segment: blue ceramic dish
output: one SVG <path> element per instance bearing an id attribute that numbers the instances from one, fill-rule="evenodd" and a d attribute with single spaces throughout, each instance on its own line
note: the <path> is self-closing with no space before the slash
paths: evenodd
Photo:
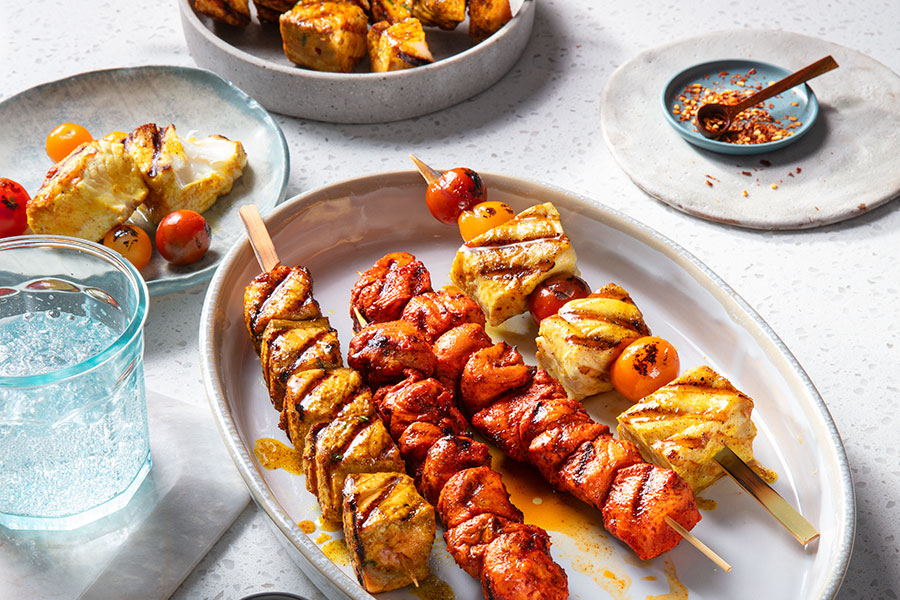
<path id="1" fill-rule="evenodd" d="M 179 135 L 201 137 L 217 134 L 242 142 L 247 155 L 247 166 L 230 193 L 223 196 L 204 214 L 212 229 L 212 243 L 206 256 L 196 264 L 184 266 L 169 265 L 155 250 L 150 262 L 141 272 L 153 297 L 191 287 L 209 279 L 224 254 L 244 232 L 238 213 L 239 206 L 255 202 L 264 216 L 285 198 L 289 174 L 289 153 L 282 131 L 265 109 L 239 88 L 211 71 L 177 66 L 146 66 L 87 72 L 31 88 L 0 102 L 0 122 L 4 127 L 0 142 L 0 165 L 4 176 L 18 181 L 33 197 L 53 163 L 44 150 L 46 137 L 59 123 L 74 122 L 83 125 L 98 139 L 113 131 L 130 131 L 143 124 L 152 122 L 162 126 L 174 124 Z"/>
<path id="2" fill-rule="evenodd" d="M 680 98 L 686 87 L 692 84 L 700 84 L 707 88 L 715 85 L 720 89 L 738 89 L 732 82 L 733 75 L 748 75 L 744 88 L 760 85 L 766 86 L 783 78 L 793 72 L 781 67 L 758 61 L 738 59 L 727 59 L 703 63 L 687 68 L 670 79 L 664 87 L 661 96 L 661 107 L 667 121 L 685 140 L 699 147 L 719 153 L 741 155 L 765 153 L 780 149 L 798 140 L 811 128 L 818 114 L 818 102 L 812 89 L 804 83 L 766 101 L 768 112 L 777 120 L 788 123 L 788 117 L 795 117 L 800 124 L 791 135 L 776 141 L 758 144 L 734 144 L 706 138 L 699 133 L 693 120 L 682 121 L 673 113 L 676 105 L 682 104 Z"/>

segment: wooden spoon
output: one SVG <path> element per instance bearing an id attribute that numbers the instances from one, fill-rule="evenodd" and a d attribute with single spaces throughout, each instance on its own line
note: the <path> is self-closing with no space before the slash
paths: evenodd
<path id="1" fill-rule="evenodd" d="M 698 109 L 695 119 L 699 132 L 706 138 L 714 139 L 723 135 L 731 126 L 735 116 L 744 110 L 774 96 L 838 67 L 836 61 L 829 55 L 786 77 L 736 104 L 706 103 Z"/>

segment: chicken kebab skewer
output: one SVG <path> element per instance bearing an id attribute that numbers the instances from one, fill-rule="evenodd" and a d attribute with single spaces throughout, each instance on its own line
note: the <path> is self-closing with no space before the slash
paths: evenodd
<path id="1" fill-rule="evenodd" d="M 376 415 L 371 393 L 354 370 L 343 367 L 336 333 L 321 314 L 312 293 L 312 281 L 306 269 L 282 267 L 256 207 L 251 205 L 240 210 L 258 260 L 264 270 L 245 290 L 245 321 L 263 366 L 263 373 L 274 408 L 281 412 L 280 426 L 285 430 L 296 451 L 301 454 L 307 489 L 317 497 L 325 521 L 342 521 L 354 573 L 367 591 L 374 593 L 396 589 L 425 578 L 429 573 L 428 563 L 435 532 L 434 508 L 418 494 L 411 478 L 405 474 L 399 450 Z"/>
<path id="2" fill-rule="evenodd" d="M 378 403 L 382 416 L 390 405 L 389 430 L 395 434 L 422 491 L 438 508 L 446 524 L 455 526 L 451 553 L 465 570 L 481 580 L 486 597 L 498 599 L 562 599 L 568 597 L 566 574 L 549 556 L 549 536 L 542 529 L 522 523 L 522 513 L 513 506 L 499 476 L 488 467 L 491 458 L 485 445 L 459 434 L 468 427 L 463 417 L 429 381 L 416 378 L 423 385 L 403 390 Z M 296 447 L 299 439 L 305 439 L 304 461 L 308 487 L 334 489 L 340 470 L 327 471 L 327 460 L 321 462 L 322 446 L 331 436 L 325 433 L 334 428 L 338 435 L 359 426 L 354 421 L 363 418 L 357 405 L 371 405 L 360 397 L 369 395 L 367 387 L 363 393 L 328 405 L 329 389 L 341 387 L 348 371 L 359 381 L 359 374 L 351 369 L 332 368 L 304 370 L 290 377 L 283 397 L 272 400 L 282 404 L 282 424 Z M 365 558 L 384 545 L 382 530 L 386 532 L 395 546 L 405 547 L 411 541 L 402 539 L 410 528 L 408 523 L 389 524 L 373 532 L 358 525 L 367 518 L 359 515 L 384 512 L 384 495 L 390 499 L 395 473 L 377 473 L 347 476 L 343 488 L 343 517 L 345 533 L 359 579 L 364 583 Z M 252 239 L 260 240 L 254 247 L 261 264 L 273 267 L 257 279 L 264 280 L 281 269 L 258 214 L 243 215 Z M 328 424 L 320 422 L 322 416 L 347 413 L 356 407 L 356 419 L 336 418 Z M 248 325 L 254 338 L 260 337 L 263 348 L 267 337 L 253 334 L 260 326 L 248 311 Z M 301 300 L 298 287 L 293 285 L 294 307 L 305 307 L 309 302 Z M 268 296 L 266 303 L 290 304 L 290 293 L 283 298 Z M 411 571 L 401 552 L 399 560 L 404 571 Z M 334 506 L 326 501 L 323 505 L 323 516 Z M 286 277 L 275 288 L 292 286 Z M 368 553 L 357 555 L 357 548 L 368 547 Z M 370 505 L 379 503 L 379 510 L 372 510 Z M 432 402 L 435 390 L 439 402 Z"/>
<path id="3" fill-rule="evenodd" d="M 435 505 L 446 530 L 444 535 L 449 552 L 463 569 L 480 580 L 486 599 L 552 599 L 569 597 L 565 572 L 551 559 L 549 535 L 541 528 L 524 523 L 521 511 L 513 505 L 499 474 L 491 469 L 491 455 L 486 445 L 466 435 L 469 424 L 453 402 L 453 395 L 436 377 L 437 358 L 429 341 L 447 329 L 466 324 L 480 328 L 485 319 L 480 309 L 461 292 L 444 290 L 411 294 L 413 290 L 424 288 L 429 276 L 420 262 L 404 252 L 387 255 L 361 277 L 353 291 L 353 311 L 359 331 L 350 343 L 347 363 L 359 371 L 374 390 L 377 409 L 397 443 L 422 494 Z M 401 315 L 411 315 L 412 323 L 405 320 L 380 321 L 367 327 L 360 305 L 371 318 L 397 317 Z M 427 338 L 421 334 L 419 326 L 431 332 Z M 416 315 L 422 319 L 416 327 Z"/>
<path id="4" fill-rule="evenodd" d="M 432 374 L 462 401 L 458 404 L 472 417 L 472 424 L 514 459 L 534 464 L 557 489 L 568 492 L 603 511 L 607 528 L 646 560 L 672 548 L 685 536 L 727 571 L 730 567 L 687 531 L 700 519 L 691 490 L 674 471 L 644 463 L 634 445 L 609 436 L 609 428 L 591 420 L 579 402 L 567 398 L 561 386 L 544 371 L 525 366 L 517 352 L 505 344 L 493 345 L 483 328 L 483 320 L 470 317 L 477 305 L 458 290 L 410 295 L 416 284 L 409 280 L 422 268 L 409 269 L 415 258 L 402 252 L 386 256 L 361 275 L 351 294 L 351 314 L 387 319 L 400 317 L 399 321 L 376 322 L 361 330 L 354 339 L 347 359 L 371 379 L 397 377 L 403 369 L 395 369 L 385 376 L 383 365 L 364 364 L 369 347 L 398 356 L 410 342 L 397 339 L 397 330 L 421 347 L 431 343 L 436 362 Z M 389 299 L 393 304 L 391 312 L 378 310 Z M 401 266 L 397 256 L 405 255 Z"/>

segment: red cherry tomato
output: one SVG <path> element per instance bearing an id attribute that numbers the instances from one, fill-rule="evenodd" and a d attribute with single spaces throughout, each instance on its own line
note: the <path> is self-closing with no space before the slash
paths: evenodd
<path id="1" fill-rule="evenodd" d="M 92 141 L 92 137 L 89 131 L 85 128 L 77 124 L 71 123 L 64 123 L 60 125 L 49 134 L 46 141 L 46 151 L 50 158 L 55 162 L 59 162 L 69 155 L 74 149 L 83 143 Z"/>
<path id="2" fill-rule="evenodd" d="M 678 376 L 680 363 L 677 351 L 671 343 L 659 337 L 647 336 L 639 338 L 627 346 L 613 364 L 610 374 L 613 387 L 629 400 L 636 402 L 670 382 Z"/>
<path id="3" fill-rule="evenodd" d="M 26 207 L 30 197 L 21 185 L 11 179 L 0 178 L 0 238 L 19 235 L 25 232 L 27 225 Z"/>
<path id="4" fill-rule="evenodd" d="M 211 237 L 210 227 L 206 220 L 197 212 L 189 210 L 178 210 L 166 215 L 159 224 L 156 234 L 156 246 L 162 256 L 171 263 L 177 265 L 185 265 L 195 263 L 204 257 L 210 245 Z"/>
<path id="5" fill-rule="evenodd" d="M 152 254 L 152 243 L 147 233 L 139 227 L 126 224 L 115 226 L 103 237 L 103 244 L 115 250 L 140 270 L 148 264 Z"/>
<path id="6" fill-rule="evenodd" d="M 478 204 L 485 201 L 487 191 L 481 178 L 476 171 L 466 168 L 456 168 L 445 172 L 441 177 L 430 184 L 426 192 L 426 202 L 433 216 L 440 221 L 446 224 L 453 224 L 457 222 L 460 215 L 463 211 L 471 210 Z"/>
<path id="7" fill-rule="evenodd" d="M 548 279 L 538 285 L 528 298 L 528 307 L 533 319 L 536 324 L 540 324 L 541 320 L 557 313 L 562 306 L 570 300 L 587 297 L 591 291 L 586 282 L 578 276 L 556 276 Z"/>
<path id="8" fill-rule="evenodd" d="M 515 213 L 509 205 L 498 201 L 488 201 L 477 204 L 473 209 L 461 212 L 458 219 L 458 226 L 464 241 L 468 242 L 485 232 L 515 217 Z"/>

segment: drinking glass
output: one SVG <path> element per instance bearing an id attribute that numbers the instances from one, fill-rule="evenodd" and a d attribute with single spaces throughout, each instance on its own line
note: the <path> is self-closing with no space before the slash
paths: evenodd
<path id="1" fill-rule="evenodd" d="M 22 236 L 0 240 L 0 525 L 13 529 L 74 529 L 126 506 L 151 468 L 143 369 L 143 331 L 148 303 L 148 288 L 135 268 L 117 253 L 93 242 L 60 236 Z"/>

